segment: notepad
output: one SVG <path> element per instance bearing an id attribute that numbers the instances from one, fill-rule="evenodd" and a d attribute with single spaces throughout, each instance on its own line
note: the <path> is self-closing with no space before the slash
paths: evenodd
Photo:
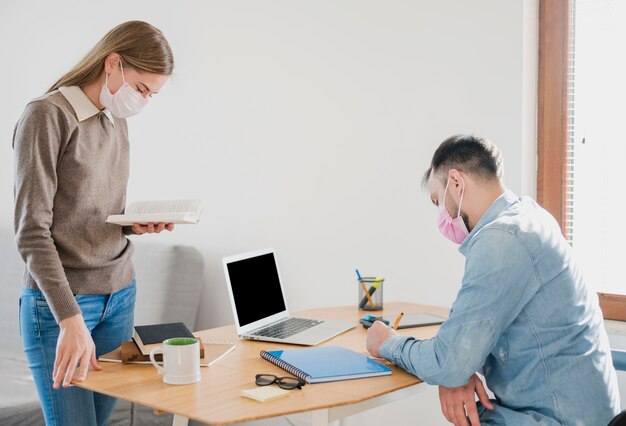
<path id="1" fill-rule="evenodd" d="M 392 370 L 386 366 L 375 361 L 364 355 L 342 347 L 334 346 L 315 347 L 298 349 L 268 351 L 261 351 L 261 357 L 308 383 L 318 383 L 392 375 Z"/>
<path id="2" fill-rule="evenodd" d="M 270 386 L 266 386 L 249 389 L 241 390 L 241 396 L 255 400 L 261 402 L 267 402 L 284 397 L 289 395 L 290 391 L 282 389 L 278 387 Z"/>

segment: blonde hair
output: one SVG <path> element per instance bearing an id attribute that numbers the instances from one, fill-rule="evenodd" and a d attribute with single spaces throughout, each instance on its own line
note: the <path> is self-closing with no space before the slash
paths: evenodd
<path id="1" fill-rule="evenodd" d="M 140 71 L 171 76 L 174 65 L 173 55 L 169 44 L 160 30 L 143 21 L 129 21 L 115 27 L 104 36 L 87 54 L 77 65 L 50 87 L 49 92 L 64 86 L 83 86 L 97 80 L 104 68 L 104 59 L 113 52 L 119 54 L 124 65 Z"/>

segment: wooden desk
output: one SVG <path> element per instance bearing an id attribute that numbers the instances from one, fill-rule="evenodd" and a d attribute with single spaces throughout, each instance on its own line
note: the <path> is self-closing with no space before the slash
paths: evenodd
<path id="1" fill-rule="evenodd" d="M 150 407 L 159 412 L 174 413 L 174 425 L 186 425 L 189 418 L 213 425 L 225 425 L 304 412 L 311 412 L 314 425 L 321 425 L 414 394 L 422 381 L 394 366 L 392 376 L 319 384 L 308 384 L 301 390 L 295 390 L 287 397 L 267 403 L 260 403 L 240 396 L 241 389 L 255 388 L 255 374 L 264 373 L 284 376 L 289 374 L 259 357 L 260 350 L 290 349 L 298 346 L 238 339 L 234 325 L 194 333 L 203 340 L 229 340 L 237 343 L 236 350 L 210 368 L 201 367 L 202 379 L 199 383 L 179 386 L 164 384 L 152 365 L 126 364 L 100 362 L 103 370 L 90 372 L 86 381 L 74 383 L 81 387 Z M 348 307 L 326 308 L 299 312 L 295 315 L 357 322 L 364 313 L 353 306 Z M 366 330 L 360 324 L 355 328 L 321 344 L 342 346 L 367 355 L 365 347 Z M 401 312 L 427 312 L 447 317 L 447 309 L 408 303 L 393 302 L 385 304 L 384 315 L 395 315 Z M 401 334 L 425 338 L 431 337 L 437 332 L 438 326 L 399 330 Z"/>

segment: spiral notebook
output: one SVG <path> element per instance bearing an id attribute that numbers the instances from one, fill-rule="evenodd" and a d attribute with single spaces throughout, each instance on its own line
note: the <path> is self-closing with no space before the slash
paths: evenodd
<path id="1" fill-rule="evenodd" d="M 293 375 L 309 383 L 318 383 L 392 375 L 392 370 L 386 366 L 377 362 L 366 356 L 342 347 L 334 346 L 324 346 L 299 349 L 268 351 L 261 351 L 261 357 L 274 364 Z"/>

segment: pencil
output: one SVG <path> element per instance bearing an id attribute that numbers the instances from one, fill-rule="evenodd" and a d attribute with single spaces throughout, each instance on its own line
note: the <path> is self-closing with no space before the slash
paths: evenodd
<path id="1" fill-rule="evenodd" d="M 363 281 L 359 281 L 360 284 L 364 292 L 366 297 L 370 304 L 373 310 L 375 307 L 375 305 Z"/>
<path id="2" fill-rule="evenodd" d="M 405 313 L 401 312 L 396 319 L 394 323 L 393 328 L 394 330 L 398 330 L 397 329 L 402 318 L 404 314 Z"/>

